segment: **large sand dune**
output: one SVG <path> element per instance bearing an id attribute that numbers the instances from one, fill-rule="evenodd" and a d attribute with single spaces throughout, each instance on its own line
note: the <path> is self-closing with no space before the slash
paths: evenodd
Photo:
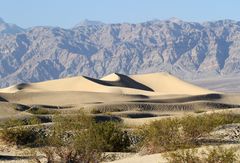
<path id="1" fill-rule="evenodd" d="M 138 75 L 132 75 L 128 76 L 120 74 L 114 73 L 99 79 L 94 79 L 89 77 L 81 76 L 47 81 L 35 83 L 20 84 L 6 88 L 0 89 L 0 101 L 7 101 L 16 103 L 29 104 L 64 105 L 80 105 L 102 103 L 122 102 L 152 100 L 148 102 L 156 102 L 160 99 L 171 99 L 174 101 L 175 98 L 184 98 L 192 96 L 203 96 L 211 94 L 219 94 L 219 93 L 198 87 L 183 81 L 167 73 L 157 73 Z M 182 101 L 188 101 L 187 99 Z"/>
<path id="2" fill-rule="evenodd" d="M 194 95 L 204 94 L 217 93 L 216 92 L 201 88 L 183 81 L 167 73 L 158 73 L 128 76 L 115 73 L 113 73 L 99 80 L 83 76 L 67 78 L 63 79 L 47 81 L 43 82 L 28 84 L 20 84 L 6 88 L 0 90 L 0 92 L 5 93 L 15 93 L 20 91 L 23 92 L 38 92 L 61 91 L 70 91 L 93 92 L 111 93 L 122 94 L 120 93 L 127 94 L 131 94 L 154 95 L 179 95 L 177 94 Z"/>

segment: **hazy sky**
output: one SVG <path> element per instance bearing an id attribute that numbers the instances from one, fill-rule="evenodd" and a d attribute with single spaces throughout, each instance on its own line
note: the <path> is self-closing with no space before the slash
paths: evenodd
<path id="1" fill-rule="evenodd" d="M 102 21 L 106 23 L 131 22 L 131 23 L 142 22 L 154 19 L 167 19 L 172 17 L 176 17 L 188 21 L 200 21 L 224 19 L 232 19 L 240 21 L 240 0 L 0 0 L 0 16 L 7 22 L 14 23 L 23 27 L 28 27 L 40 25 L 60 26 L 62 27 L 69 28 L 85 19 Z"/>

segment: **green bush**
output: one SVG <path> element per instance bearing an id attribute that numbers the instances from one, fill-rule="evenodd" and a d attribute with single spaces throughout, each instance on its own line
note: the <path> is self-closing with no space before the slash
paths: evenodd
<path id="1" fill-rule="evenodd" d="M 175 152 L 168 153 L 164 155 L 168 161 L 170 163 L 200 163 L 202 162 L 200 158 L 197 154 L 197 150 L 193 149 L 189 149 L 187 150 L 179 150 Z"/>
<path id="2" fill-rule="evenodd" d="M 26 146 L 39 146 L 42 138 L 45 135 L 42 135 L 36 130 L 35 129 L 21 126 L 19 127 L 10 128 L 6 128 L 2 130 L 1 129 L 0 136 L 1 140 L 2 140 L 8 143 L 17 145 Z"/>
<path id="3" fill-rule="evenodd" d="M 234 114 L 230 113 L 226 114 L 215 113 L 213 114 L 207 114 L 196 116 L 192 116 L 192 115 L 181 118 L 171 118 L 155 121 L 151 123 L 146 127 L 144 126 L 140 131 L 142 134 L 142 142 L 139 143 L 140 149 L 141 151 L 149 153 L 154 153 L 168 151 L 175 150 L 183 148 L 191 148 L 200 145 L 199 138 L 208 134 L 215 128 L 221 125 L 235 123 L 240 123 L 240 114 Z"/>
<path id="4" fill-rule="evenodd" d="M 89 112 L 92 114 L 101 114 L 103 112 L 99 109 L 93 109 Z"/>
<path id="5" fill-rule="evenodd" d="M 185 144 L 184 140 L 179 129 L 180 125 L 179 120 L 175 119 L 167 118 L 169 119 L 164 119 L 159 121 L 155 121 L 153 122 L 148 126 L 143 128 L 142 132 L 143 138 L 144 136 L 143 141 L 140 145 L 141 147 L 145 148 L 144 151 L 146 150 L 147 153 L 153 153 L 166 151 L 179 149 L 180 148 Z"/>
<path id="6" fill-rule="evenodd" d="M 38 118 L 34 116 L 30 117 L 29 117 L 22 119 L 17 119 L 15 118 L 9 119 L 0 123 L 0 127 L 2 128 L 6 128 L 18 126 L 30 125 L 39 124 L 41 123 L 41 120 Z"/>
<path id="7" fill-rule="evenodd" d="M 80 130 L 85 129 L 92 125 L 93 121 L 92 117 L 91 117 L 87 115 L 83 112 L 79 112 L 73 115 L 55 115 L 53 118 L 53 124 L 54 122 L 53 130 L 59 133 L 60 133 L 71 130 L 72 131 Z"/>
<path id="8" fill-rule="evenodd" d="M 65 116 L 59 115 L 55 116 L 54 120 L 54 124 L 52 128 L 52 135 L 48 139 L 48 144 L 53 148 L 44 148 L 43 154 L 44 152 L 47 159 L 56 161 L 54 155 L 59 157 L 61 162 L 99 162 L 105 158 L 103 152 L 110 151 L 126 151 L 130 145 L 129 139 L 126 133 L 122 130 L 122 126 L 118 123 L 114 122 L 107 122 L 97 123 L 90 117 L 81 112 L 73 116 Z"/>
<path id="9" fill-rule="evenodd" d="M 237 156 L 236 151 L 234 148 L 230 148 L 228 149 L 221 147 L 217 147 L 219 148 L 214 148 L 207 151 L 207 156 L 208 157 L 204 158 L 203 162 L 210 163 L 233 163 L 237 161 L 240 161 Z"/>
<path id="10" fill-rule="evenodd" d="M 32 127 L 27 125 L 36 125 L 41 123 L 40 119 L 39 119 L 36 117 L 27 117 L 29 118 L 19 119 L 9 119 L 1 123 L 0 137 L 1 139 L 2 140 L 8 143 L 19 145 L 28 146 L 38 146 L 40 142 L 40 138 L 41 139 L 45 136 L 39 133 L 40 129 L 40 127 L 38 126 Z"/>
<path id="11" fill-rule="evenodd" d="M 77 143 L 73 141 L 80 141 L 82 137 L 88 136 L 92 142 L 96 142 L 100 147 L 101 145 L 102 151 L 125 151 L 130 145 L 130 143 L 128 135 L 122 129 L 122 125 L 116 122 L 104 122 L 96 123 L 93 119 L 92 117 L 88 116 L 83 113 L 81 113 L 74 116 L 56 116 L 54 119 L 54 125 L 53 130 L 54 136 L 51 141 L 52 142 L 59 140 L 62 144 L 64 141 L 58 139 L 66 138 L 67 134 L 69 138 L 65 139 L 67 145 L 71 140 L 73 143 Z M 57 145 L 60 142 L 56 142 Z"/>
<path id="12" fill-rule="evenodd" d="M 122 127 L 119 123 L 109 121 L 111 122 L 107 122 L 95 123 L 90 130 L 91 134 L 95 135 L 95 137 L 97 136 L 102 142 L 103 151 L 114 152 L 122 152 L 127 150 L 130 145 L 130 141 L 127 133 L 123 131 Z"/>
<path id="13" fill-rule="evenodd" d="M 192 143 L 197 143 L 193 141 L 195 141 L 200 137 L 210 132 L 215 128 L 221 125 L 235 123 L 239 123 L 240 121 L 240 115 L 236 114 L 229 113 L 225 114 L 221 113 L 214 113 L 212 114 L 206 114 L 198 116 L 189 116 L 183 117 L 180 121 L 183 131 L 186 137 L 186 139 L 189 139 L 194 142 Z"/>
<path id="14" fill-rule="evenodd" d="M 235 149 L 233 148 L 214 147 L 214 148 L 206 150 L 202 150 L 200 153 L 198 149 L 186 149 L 178 150 L 174 152 L 168 153 L 164 155 L 167 160 L 170 162 L 168 163 L 235 163 L 239 162 L 237 154 Z"/>

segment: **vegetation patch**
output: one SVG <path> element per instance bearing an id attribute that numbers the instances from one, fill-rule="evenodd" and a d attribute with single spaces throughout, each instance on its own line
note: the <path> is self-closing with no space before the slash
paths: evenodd
<path id="1" fill-rule="evenodd" d="M 42 146 L 43 139 L 44 139 L 42 134 L 37 130 L 33 128 L 31 128 L 20 126 L 22 127 L 17 127 L 4 129 L 1 131 L 0 136 L 1 140 L 2 140 L 8 143 L 18 145 L 31 147 L 35 147 L 40 145 L 41 144 Z"/>
<path id="2" fill-rule="evenodd" d="M 139 151 L 145 154 L 172 151 L 168 157 L 170 162 L 194 162 L 194 160 L 201 163 L 205 161 L 209 163 L 217 158 L 221 158 L 220 162 L 224 162 L 224 158 L 235 160 L 235 152 L 230 150 L 218 149 L 207 151 L 204 158 L 198 157 L 198 151 L 190 150 L 187 149 L 198 147 L 203 144 L 199 138 L 207 135 L 217 127 L 227 124 L 236 123 L 240 123 L 240 115 L 231 113 L 226 114 L 222 113 L 202 114 L 197 116 L 191 115 L 180 118 L 168 118 L 155 121 L 146 126 L 146 125 L 139 128 L 130 129 L 126 129 L 120 121 L 114 121 L 113 119 L 109 119 L 106 121 L 100 121 L 95 117 L 100 115 L 91 116 L 79 111 L 78 113 L 71 115 L 56 114 L 52 115 L 52 126 L 45 127 L 38 125 L 42 121 L 36 116 L 30 118 L 20 119 L 11 119 L 1 123 L 0 138 L 6 142 L 22 146 L 41 147 L 41 151 L 49 162 L 98 162 L 106 159 L 105 152 L 118 152 Z M 40 161 L 36 156 L 35 160 Z M 37 115 L 41 117 L 46 115 Z"/>
<path id="3" fill-rule="evenodd" d="M 5 120 L 7 121 L 2 121 L 0 124 L 0 128 L 7 128 L 21 126 L 28 125 L 32 125 L 39 124 L 41 123 L 41 119 L 35 116 L 31 116 L 33 117 L 28 117 L 20 119 L 15 118 L 9 119 Z"/>
<path id="4" fill-rule="evenodd" d="M 175 150 L 179 149 L 188 148 L 192 148 L 203 144 L 200 140 L 201 137 L 209 134 L 213 129 L 217 127 L 225 124 L 238 123 L 240 122 L 240 114 L 235 114 L 229 113 L 227 114 L 216 113 L 212 114 L 207 114 L 196 116 L 188 116 L 181 118 L 172 118 L 164 119 L 152 122 L 149 126 L 145 126 L 140 130 L 143 139 L 139 142 L 140 150 L 144 153 L 156 153 Z"/>
<path id="5" fill-rule="evenodd" d="M 214 147 L 214 148 L 203 150 L 200 151 L 196 149 L 179 150 L 177 151 L 165 154 L 165 158 L 170 162 L 168 163 L 236 163 L 240 161 L 235 148 L 228 148 L 218 147 Z"/>
<path id="6" fill-rule="evenodd" d="M 48 161 L 70 162 L 89 162 L 98 162 L 106 158 L 106 155 L 103 154 L 103 152 L 121 152 L 128 151 L 130 144 L 130 140 L 127 133 L 123 129 L 122 124 L 115 122 L 104 122 L 96 123 L 92 117 L 88 116 L 87 117 L 84 113 L 80 113 L 75 116 L 71 117 L 67 116 L 57 115 L 54 119 L 54 124 L 52 128 L 52 134 L 47 138 L 48 146 L 42 150 L 46 157 Z M 39 161 L 36 157 L 35 159 Z"/>

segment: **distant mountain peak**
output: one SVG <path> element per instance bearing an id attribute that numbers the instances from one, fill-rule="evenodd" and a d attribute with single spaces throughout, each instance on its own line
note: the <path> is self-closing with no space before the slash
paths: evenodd
<path id="1" fill-rule="evenodd" d="M 172 17 L 169 19 L 168 20 L 172 22 L 179 23 L 183 22 L 184 21 L 176 17 Z"/>
<path id="2" fill-rule="evenodd" d="M 171 17 L 171 18 L 166 21 L 168 21 L 179 24 L 179 23 L 183 23 L 184 21 L 176 17 Z"/>
<path id="3" fill-rule="evenodd" d="M 76 25 L 75 26 L 75 27 L 82 26 L 91 26 L 96 25 L 94 26 L 102 25 L 106 24 L 100 21 L 97 21 L 85 19 L 86 20 L 84 20 Z"/>

